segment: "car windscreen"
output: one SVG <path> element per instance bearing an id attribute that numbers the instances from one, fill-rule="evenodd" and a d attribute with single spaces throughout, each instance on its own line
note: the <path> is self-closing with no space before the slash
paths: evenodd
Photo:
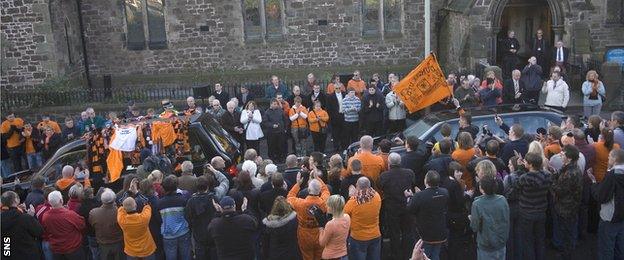
<path id="1" fill-rule="evenodd" d="M 418 120 L 418 121 L 410 126 L 406 129 L 404 130 L 403 134 L 405 138 L 407 138 L 413 136 L 419 138 L 427 131 L 432 128 L 432 124 L 427 123 L 425 120 Z"/>
<path id="2" fill-rule="evenodd" d="M 237 151 L 238 144 L 228 132 L 224 130 L 218 122 L 214 118 L 210 117 L 206 117 L 200 122 L 208 134 L 215 140 L 222 150 L 227 152 L 229 154 L 233 154 Z"/>

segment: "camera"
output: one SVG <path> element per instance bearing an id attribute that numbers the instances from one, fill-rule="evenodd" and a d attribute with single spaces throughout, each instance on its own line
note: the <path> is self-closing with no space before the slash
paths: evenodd
<path id="1" fill-rule="evenodd" d="M 483 125 L 482 128 L 482 133 L 485 135 L 493 136 L 492 132 L 488 129 L 487 125 Z"/>

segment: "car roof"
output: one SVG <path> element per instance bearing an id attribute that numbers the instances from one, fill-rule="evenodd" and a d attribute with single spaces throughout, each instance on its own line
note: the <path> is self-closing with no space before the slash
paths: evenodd
<path id="1" fill-rule="evenodd" d="M 499 114 L 515 113 L 524 112 L 548 112 L 561 113 L 561 112 L 553 109 L 545 108 L 532 104 L 508 104 L 504 105 L 485 107 L 475 107 L 467 108 L 466 111 L 470 113 L 472 117 L 476 117 L 481 116 Z M 432 125 L 442 121 L 446 121 L 456 119 L 458 118 L 458 112 L 454 109 L 431 113 L 426 115 L 422 120 Z"/>

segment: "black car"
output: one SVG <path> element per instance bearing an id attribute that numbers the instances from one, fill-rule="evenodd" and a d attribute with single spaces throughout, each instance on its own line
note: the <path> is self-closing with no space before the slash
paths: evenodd
<path id="1" fill-rule="evenodd" d="M 205 165 L 215 156 L 222 156 L 226 163 L 227 174 L 236 174 L 236 165 L 241 159 L 240 145 L 235 139 L 224 130 L 216 119 L 209 114 L 205 113 L 200 115 L 195 115 L 190 118 L 189 130 L 188 133 L 191 151 L 190 158 L 199 174 Z M 35 172 L 28 170 L 16 173 L 3 180 L 2 190 L 20 189 L 25 190 L 30 187 L 30 179 L 35 176 L 43 176 L 48 184 L 53 184 L 60 175 L 60 171 L 64 165 L 75 165 L 80 161 L 86 159 L 87 153 L 86 141 L 82 140 L 75 140 L 59 148 L 55 153 L 43 166 L 39 171 Z M 137 170 L 133 168 L 127 168 L 125 173 L 131 173 Z M 15 187 L 15 181 L 16 177 L 20 180 L 18 186 L 20 187 Z"/>
<path id="2" fill-rule="evenodd" d="M 482 107 L 470 108 L 469 112 L 472 114 L 472 124 L 482 130 L 484 126 L 495 135 L 505 138 L 505 134 L 498 126 L 494 120 L 495 115 L 499 115 L 507 125 L 518 124 L 522 125 L 526 133 L 536 133 L 538 128 L 546 128 L 549 122 L 554 125 L 560 125 L 565 117 L 561 112 L 529 104 L 518 104 L 514 105 L 504 105 L 493 107 Z M 440 129 L 443 123 L 449 123 L 452 127 L 452 138 L 457 135 L 459 127 L 459 116 L 457 110 L 448 110 L 429 114 L 413 123 L 402 132 L 385 135 L 374 138 L 376 144 L 383 139 L 395 140 L 397 138 L 404 141 L 407 137 L 416 136 L 420 140 L 430 145 L 441 139 Z M 354 154 L 359 148 L 359 141 L 348 147 L 344 154 L 347 158 Z M 402 154 L 406 151 L 403 144 L 396 142 L 390 151 Z"/>

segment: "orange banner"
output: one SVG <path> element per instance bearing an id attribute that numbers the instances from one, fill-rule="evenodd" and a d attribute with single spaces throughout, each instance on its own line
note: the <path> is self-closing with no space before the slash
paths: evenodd
<path id="1" fill-rule="evenodd" d="M 447 84 L 445 77 L 440 67 L 434 54 L 431 54 L 405 77 L 402 79 L 394 89 L 394 91 L 403 102 L 410 113 L 416 112 L 452 95 L 452 90 Z"/>

